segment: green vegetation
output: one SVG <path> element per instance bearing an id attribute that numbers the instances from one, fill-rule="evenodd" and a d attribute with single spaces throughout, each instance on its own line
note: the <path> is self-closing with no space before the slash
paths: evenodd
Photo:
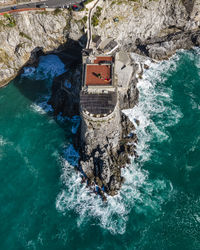
<path id="1" fill-rule="evenodd" d="M 140 3 L 141 0 L 113 0 L 111 3 L 111 5 L 117 4 L 118 5 L 122 4 L 123 3 L 131 2 Z M 155 1 L 156 1 L 157 0 L 155 0 Z"/>
<path id="2" fill-rule="evenodd" d="M 41 14 L 48 14 L 48 11 L 44 10 L 45 11 L 39 11 L 36 13 Z"/>
<path id="3" fill-rule="evenodd" d="M 96 10 L 92 17 L 92 24 L 93 26 L 97 26 L 99 23 L 99 18 L 101 15 L 102 8 L 98 6 L 97 5 Z"/>
<path id="4" fill-rule="evenodd" d="M 0 26 L 4 26 L 4 24 L 3 20 L 0 20 Z"/>
<path id="5" fill-rule="evenodd" d="M 19 35 L 31 41 L 33 40 L 28 36 L 28 35 L 23 32 L 20 32 Z"/>
<path id="6" fill-rule="evenodd" d="M 82 19 L 82 23 L 85 25 L 87 21 L 87 16 L 84 16 Z"/>
<path id="7" fill-rule="evenodd" d="M 7 53 L 5 53 L 7 52 L 2 49 L 0 49 L 0 63 L 4 63 L 5 65 L 9 65 L 9 61 L 10 59 Z"/>
<path id="8" fill-rule="evenodd" d="M 59 8 L 56 8 L 54 11 L 54 15 L 57 15 L 61 13 L 63 11 Z"/>
<path id="9" fill-rule="evenodd" d="M 6 26 L 11 27 L 15 27 L 16 25 L 16 23 L 14 17 L 10 15 L 7 13 L 6 12 L 3 16 L 8 20 L 8 24 L 6 24 Z"/>
<path id="10" fill-rule="evenodd" d="M 93 1 L 94 0 L 87 0 L 83 3 L 84 5 L 84 6 Z"/>

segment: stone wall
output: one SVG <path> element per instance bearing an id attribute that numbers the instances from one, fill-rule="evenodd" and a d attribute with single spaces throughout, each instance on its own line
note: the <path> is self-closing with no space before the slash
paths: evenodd
<path id="1" fill-rule="evenodd" d="M 121 119 L 119 106 L 119 102 L 117 102 L 114 111 L 110 114 L 108 116 L 99 118 L 95 117 L 92 117 L 83 112 L 81 112 L 82 116 L 81 131 L 81 141 L 86 145 L 87 149 L 86 149 L 88 153 L 93 151 L 93 150 L 99 146 L 101 147 L 106 145 L 107 144 L 111 141 L 112 141 L 112 148 L 116 148 L 121 137 Z"/>

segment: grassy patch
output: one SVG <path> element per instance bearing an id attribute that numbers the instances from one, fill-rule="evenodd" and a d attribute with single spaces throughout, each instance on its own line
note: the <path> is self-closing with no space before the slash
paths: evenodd
<path id="1" fill-rule="evenodd" d="M 4 26 L 4 24 L 3 20 L 0 20 L 0 26 Z"/>
<path id="2" fill-rule="evenodd" d="M 49 11 L 39 11 L 36 13 L 41 14 L 46 14 L 47 16 L 48 12 Z"/>
<path id="3" fill-rule="evenodd" d="M 54 11 L 54 15 L 57 15 L 61 13 L 63 11 L 59 8 L 56 8 Z"/>
<path id="4" fill-rule="evenodd" d="M 30 37 L 26 34 L 24 32 L 20 32 L 19 35 L 31 41 L 32 41 L 31 37 Z"/>
<path id="5" fill-rule="evenodd" d="M 85 25 L 87 21 L 87 16 L 85 16 L 81 19 L 83 24 Z"/>
<path id="6" fill-rule="evenodd" d="M 97 26 L 99 23 L 99 18 L 101 15 L 102 8 L 98 6 L 97 5 L 96 10 L 92 17 L 92 24 L 93 26 Z"/>
<path id="7" fill-rule="evenodd" d="M 14 17 L 10 15 L 7 13 L 6 12 L 3 16 L 7 19 L 8 23 L 7 22 L 6 26 L 11 27 L 15 27 L 16 25 L 16 23 Z"/>
<path id="8" fill-rule="evenodd" d="M 4 64 L 8 65 L 8 63 L 10 59 L 7 53 L 5 53 L 7 52 L 2 49 L 0 49 L 0 63 L 4 63 Z"/>

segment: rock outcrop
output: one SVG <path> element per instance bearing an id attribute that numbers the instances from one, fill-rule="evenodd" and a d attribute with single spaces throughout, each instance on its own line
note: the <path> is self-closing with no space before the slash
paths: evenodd
<path id="1" fill-rule="evenodd" d="M 111 2 L 107 0 L 108 1 L 100 1 L 100 5 L 102 9 L 99 19 L 98 25 L 93 28 L 93 33 L 101 36 L 102 40 L 111 37 L 115 39 L 122 46 L 134 47 L 135 42 L 137 38 L 141 39 L 143 41 L 149 38 L 155 37 L 159 37 L 173 33 L 180 30 L 186 31 L 198 29 L 200 24 L 200 0 L 137 0 L 133 1 L 123 0 L 116 0 Z"/>
<path id="2" fill-rule="evenodd" d="M 137 80 L 136 75 L 139 71 L 140 65 L 132 60 L 127 61 L 126 52 L 134 52 L 157 60 L 169 58 L 177 49 L 186 49 L 200 45 L 200 0 L 116 0 L 112 1 L 106 0 L 98 0 L 98 12 L 92 20 L 93 25 L 92 29 L 94 37 L 98 35 L 102 41 L 112 37 L 118 44 L 120 50 L 124 50 L 126 53 L 121 52 L 117 54 L 115 68 L 118 73 L 117 77 L 118 87 L 117 94 L 118 100 L 115 110 L 111 119 L 105 119 L 103 126 L 96 121 L 83 118 L 81 127 L 74 139 L 74 144 L 81 156 L 79 168 L 87 179 L 89 185 L 97 185 L 99 193 L 103 195 L 104 191 L 111 195 L 116 195 L 123 182 L 121 170 L 129 161 L 129 155 L 136 155 L 135 148 L 138 139 L 134 133 L 134 127 L 129 120 L 120 110 L 127 108 L 131 108 L 136 104 L 138 99 Z M 20 13 L 10 16 L 0 17 L 0 86 L 12 79 L 27 62 L 31 64 L 37 60 L 38 52 L 48 53 L 54 51 L 62 51 L 65 46 L 71 46 L 76 40 L 83 48 L 86 43 L 85 35 L 88 11 L 86 7 L 84 11 L 73 13 L 67 11 L 59 13 L 51 12 Z M 52 95 L 49 102 L 53 107 L 56 115 L 61 112 L 62 114 L 70 117 L 76 114 L 81 114 L 79 96 L 81 85 L 81 73 L 80 62 L 75 60 L 71 68 L 71 74 L 68 72 L 56 78 L 52 88 Z M 97 52 L 101 53 L 96 43 L 92 42 L 93 46 Z M 71 83 L 70 87 L 64 87 L 67 82 Z"/>
<path id="3" fill-rule="evenodd" d="M 134 51 L 154 58 L 160 59 L 167 58 L 179 48 L 190 48 L 195 45 L 199 46 L 200 36 L 199 38 L 200 15 L 200 0 L 134 0 L 136 1 L 122 0 L 107 1 L 99 0 L 98 5 L 102 8 L 98 15 L 98 22 L 92 28 L 93 35 L 101 35 L 101 41 L 111 37 L 118 42 L 120 48 L 124 48 L 124 50 Z M 24 65 L 33 63 L 38 59 L 37 52 L 42 51 L 48 53 L 62 50 L 64 45 L 70 45 L 70 41 L 78 41 L 83 47 L 86 43 L 86 37 L 85 35 L 88 11 L 86 7 L 85 10 L 80 12 L 62 11 L 34 11 L 17 13 L 0 16 L 0 86 L 2 86 L 10 81 L 20 70 Z"/>
<path id="4" fill-rule="evenodd" d="M 137 103 L 138 99 L 137 80 L 136 75 L 139 71 L 139 66 L 127 53 L 121 52 L 116 54 L 115 59 L 115 71 L 114 75 L 117 93 L 113 93 L 116 97 L 116 102 L 115 107 L 109 115 L 100 118 L 90 116 L 81 110 L 79 94 L 81 90 L 81 78 L 80 80 L 81 71 L 80 67 L 72 68 L 66 73 L 54 79 L 54 82 L 52 88 L 52 95 L 49 102 L 53 107 L 56 115 L 61 112 L 64 115 L 70 116 L 80 114 L 82 119 L 78 133 L 74 137 L 74 145 L 80 154 L 80 162 L 78 168 L 83 174 L 85 180 L 87 180 L 87 184 L 92 187 L 96 186 L 96 191 L 102 195 L 105 199 L 104 192 L 110 195 L 116 195 L 120 189 L 124 180 L 121 174 L 121 169 L 126 166 L 126 164 L 131 162 L 129 156 L 137 155 L 135 150 L 137 141 L 137 138 L 134 132 L 135 128 L 128 118 L 128 117 L 123 114 L 122 109 L 127 108 L 131 108 Z M 70 88 L 63 87 L 67 81 L 71 83 Z M 125 60 L 127 65 L 124 65 Z"/>
<path id="5" fill-rule="evenodd" d="M 0 16 L 0 87 L 7 83 L 17 75 L 25 64 L 31 65 L 36 62 L 38 58 L 38 53 L 52 53 L 60 51 L 64 49 L 66 45 L 71 46 L 72 36 L 71 34 L 76 34 L 77 39 L 83 35 L 77 27 L 73 25 L 70 11 L 64 10 L 66 11 L 39 11 L 21 12 Z"/>
<path id="6" fill-rule="evenodd" d="M 195 46 L 200 46 L 200 30 L 194 30 L 190 31 L 180 31 L 166 36 L 150 38 L 145 41 L 141 41 L 140 39 L 136 40 L 136 43 L 137 49 L 135 49 L 135 52 L 150 57 L 154 59 L 159 60 L 167 59 L 175 53 L 177 49 L 190 49 Z"/>

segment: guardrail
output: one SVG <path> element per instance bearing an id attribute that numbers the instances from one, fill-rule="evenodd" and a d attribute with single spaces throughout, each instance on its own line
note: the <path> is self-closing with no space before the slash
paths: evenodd
<path id="1" fill-rule="evenodd" d="M 23 9 L 9 10 L 10 11 L 1 12 L 0 15 L 4 15 L 6 13 L 10 14 L 11 13 L 21 12 L 28 11 L 42 11 L 40 10 L 44 11 L 47 9 L 45 8 L 23 8 Z"/>
<path id="2" fill-rule="evenodd" d="M 28 1 L 20 2 L 13 0 L 8 2 L 7 0 L 4 0 L 4 2 L 1 1 L 0 6 L 0 8 L 5 8 L 13 6 L 18 6 L 28 4 L 38 3 L 41 4 L 47 0 L 33 0 L 26 2 Z"/>

